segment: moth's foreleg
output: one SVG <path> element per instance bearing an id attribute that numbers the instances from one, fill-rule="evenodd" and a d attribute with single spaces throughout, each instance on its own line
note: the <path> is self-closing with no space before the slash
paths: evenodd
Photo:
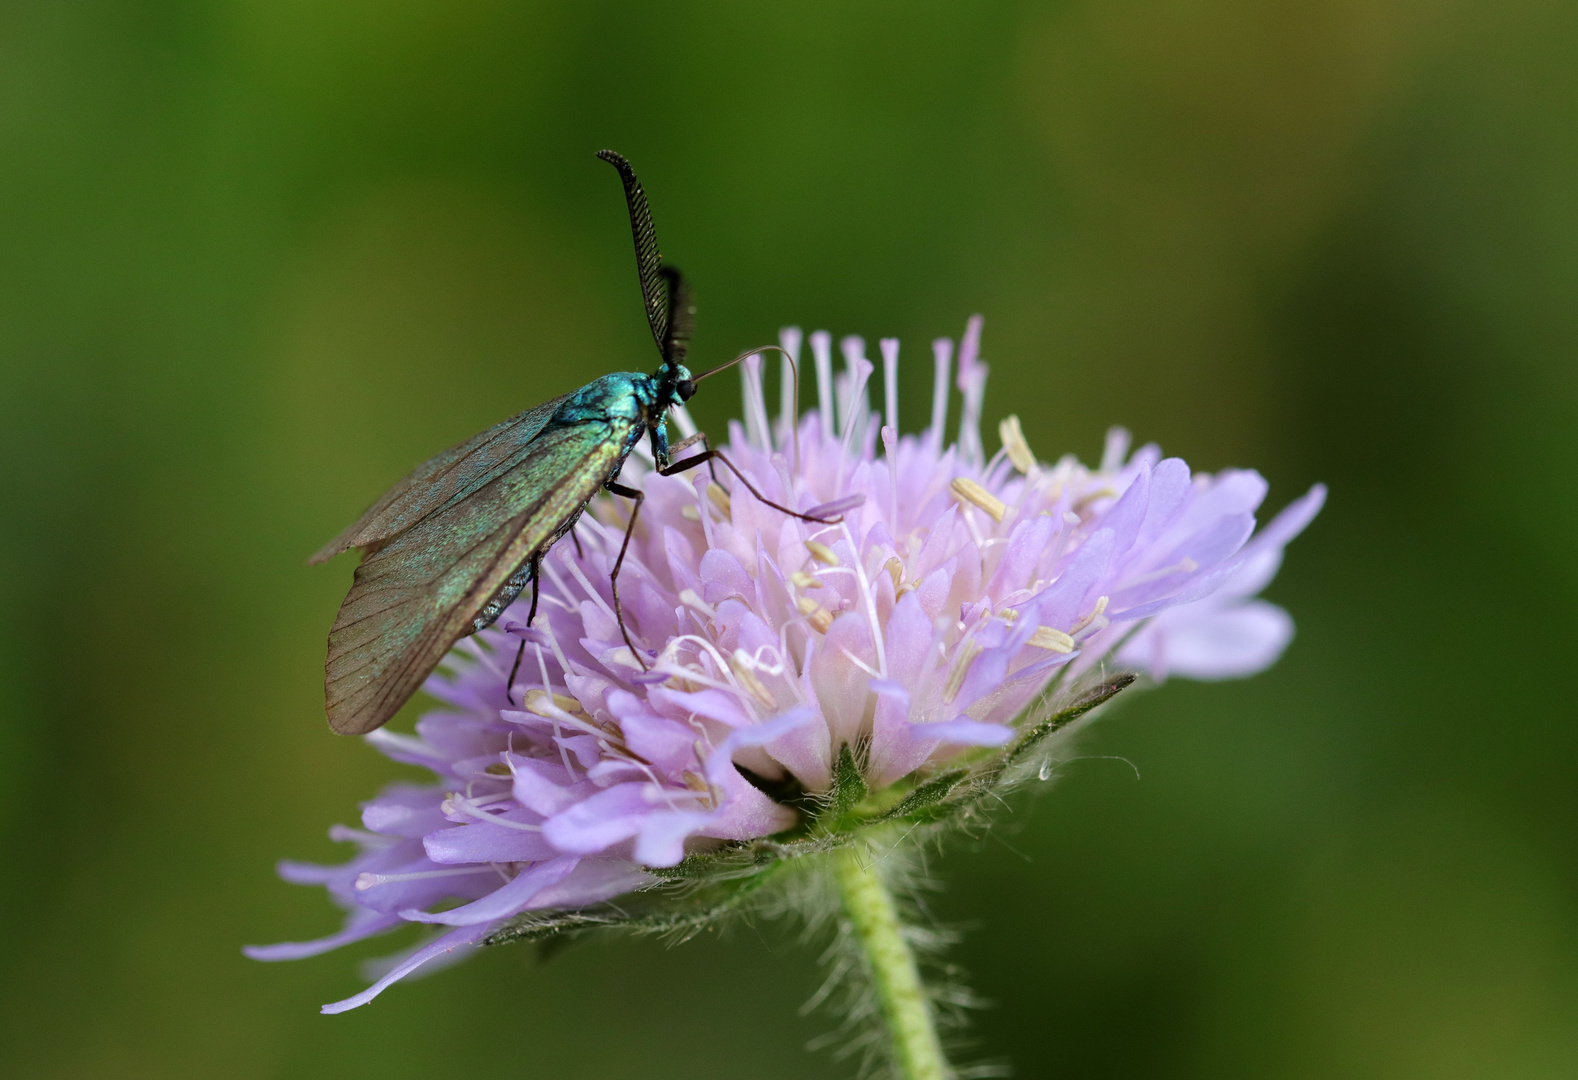
<path id="1" fill-rule="evenodd" d="M 538 606 L 540 587 L 540 567 L 542 555 L 538 555 L 531 560 L 531 600 L 526 625 L 530 627 L 534 619 Z"/>
<path id="2" fill-rule="evenodd" d="M 526 626 L 530 627 L 537 610 L 539 595 L 541 554 L 528 561 L 532 591 L 531 600 Z M 512 694 L 516 676 L 521 665 L 526 643 L 524 637 L 520 643 L 505 687 L 507 703 L 514 705 Z"/>
<path id="3" fill-rule="evenodd" d="M 658 468 L 659 475 L 669 476 L 695 468 L 704 463 L 710 466 L 713 459 L 724 464 L 757 500 L 787 515 L 808 522 L 820 524 L 836 524 L 843 520 L 842 515 L 819 517 L 798 512 L 776 503 L 762 495 L 737 467 L 720 451 L 709 448 L 704 433 L 698 432 L 682 445 L 698 441 L 708 448 L 701 453 L 679 462 L 674 462 Z"/>
<path id="4" fill-rule="evenodd" d="M 505 686 L 507 703 L 513 706 L 514 702 L 512 695 L 516 677 L 521 665 L 526 645 L 524 637 L 520 643 Z M 534 590 L 534 602 L 535 600 L 535 588 Z"/>
<path id="5" fill-rule="evenodd" d="M 674 458 L 681 452 L 699 443 L 702 445 L 704 452 L 710 452 L 711 448 L 705 433 L 701 431 L 696 431 L 671 447 L 668 452 L 668 457 L 666 461 L 659 462 L 659 473 L 665 475 L 669 475 L 664 470 L 670 468 Z M 709 460 L 709 468 L 712 474 L 713 481 L 717 482 L 717 475 Z"/>
<path id="6" fill-rule="evenodd" d="M 644 498 L 644 492 L 610 481 L 604 486 L 610 493 L 634 500 L 632 510 L 619 553 L 610 575 L 614 611 L 624 642 L 644 671 L 649 670 L 649 666 L 634 644 L 624 621 L 618 587 L 618 578 Z"/>

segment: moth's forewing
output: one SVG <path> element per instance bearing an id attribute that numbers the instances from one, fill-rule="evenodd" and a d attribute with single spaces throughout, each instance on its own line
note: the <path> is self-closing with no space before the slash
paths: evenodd
<path id="1" fill-rule="evenodd" d="M 308 559 L 309 565 L 316 565 L 352 548 L 374 545 L 418 524 L 427 517 L 468 498 L 485 485 L 517 466 L 526 456 L 533 441 L 565 398 L 566 394 L 506 420 L 425 462 L 388 490 L 361 518 Z"/>
<path id="2" fill-rule="evenodd" d="M 329 725 L 340 734 L 361 734 L 381 726 L 410 698 L 454 643 L 469 630 L 472 617 L 522 563 L 540 550 L 598 491 L 620 459 L 634 421 L 614 418 L 543 430 L 509 471 L 494 477 L 461 501 L 454 500 L 367 555 L 330 631 L 325 689 Z"/>

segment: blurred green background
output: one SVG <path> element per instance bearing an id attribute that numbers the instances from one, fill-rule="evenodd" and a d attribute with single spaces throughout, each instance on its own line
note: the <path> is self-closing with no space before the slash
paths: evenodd
<path id="1" fill-rule="evenodd" d="M 1278 668 L 1248 683 L 1167 685 L 1110 713 L 1053 792 L 1018 804 L 995 835 L 940 858 L 937 917 L 971 927 L 955 956 L 994 1007 L 978 1016 L 976 1057 L 1010 1059 L 1022 1077 L 1534 1078 L 1578 1076 L 1578 737 L 1572 696 L 1578 511 L 1578 7 L 1546 0 L 1069 0 L 1063 3 L 519 4 L 473 0 L 12 3 L 0 7 L 0 440 L 8 479 L 0 539 L 0 841 L 4 846 L 0 1072 L 17 1077 L 841 1076 L 854 1068 L 802 1047 L 834 1021 L 795 1013 L 819 982 L 814 950 L 771 923 L 670 950 L 650 941 L 586 942 L 543 964 L 527 949 L 495 950 L 339 1018 L 315 1010 L 363 986 L 355 966 L 405 939 L 289 965 L 246 962 L 240 944 L 310 937 L 338 925 L 324 894 L 275 881 L 276 857 L 340 858 L 323 833 L 400 769 L 325 728 L 320 701 L 324 638 L 351 564 L 307 570 L 302 559 L 414 462 L 504 416 L 610 370 L 651 367 L 617 183 L 594 149 L 623 150 L 647 181 L 665 253 L 696 282 L 702 363 L 772 339 L 782 323 L 905 339 L 905 423 L 925 422 L 929 340 L 985 313 L 989 421 L 1014 410 L 1040 454 L 1098 456 L 1102 430 L 1117 421 L 1203 468 L 1259 466 L 1279 506 L 1321 479 L 1334 495 L 1269 593 L 1297 617 L 1300 636 Z M 726 382 L 696 409 L 715 428 L 738 407 Z"/>

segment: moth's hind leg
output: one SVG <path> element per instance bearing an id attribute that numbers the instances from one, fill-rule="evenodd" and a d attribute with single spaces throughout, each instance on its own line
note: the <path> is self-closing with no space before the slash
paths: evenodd
<path id="1" fill-rule="evenodd" d="M 704 433 L 698 432 L 673 448 L 668 463 L 659 463 L 657 471 L 662 476 L 672 476 L 706 464 L 716 481 L 715 461 L 720 462 L 732 472 L 737 480 L 760 502 L 787 515 L 809 523 L 822 524 L 837 524 L 843 520 L 842 515 L 827 517 L 809 515 L 795 511 L 766 498 L 745 476 L 737 466 L 719 450 L 711 448 Z M 681 461 L 672 460 L 678 451 L 700 442 L 703 451 Z"/>
<path id="2" fill-rule="evenodd" d="M 634 644 L 624 620 L 618 588 L 618 578 L 645 494 L 639 490 L 610 481 L 604 487 L 613 494 L 632 499 L 633 505 L 631 514 L 619 553 L 610 575 L 614 612 L 624 641 L 643 671 L 649 670 L 648 663 Z"/>

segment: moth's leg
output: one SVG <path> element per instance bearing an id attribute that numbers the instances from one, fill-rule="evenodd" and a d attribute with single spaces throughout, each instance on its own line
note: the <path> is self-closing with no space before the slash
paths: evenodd
<path id="1" fill-rule="evenodd" d="M 699 442 L 705 445 L 707 436 L 701 431 L 697 431 L 672 446 L 669 450 L 670 457 L 676 456 L 682 451 L 691 447 Z"/>
<path id="2" fill-rule="evenodd" d="M 538 606 L 539 595 L 541 554 L 531 560 L 531 584 L 532 590 L 530 607 L 526 624 L 529 628 L 534 619 Z"/>
<path id="3" fill-rule="evenodd" d="M 804 521 L 821 524 L 835 524 L 843 521 L 842 514 L 827 518 L 813 516 L 794 511 L 768 499 L 758 491 L 744 475 L 721 451 L 710 448 L 704 433 L 698 432 L 693 438 L 707 448 L 701 453 L 679 462 L 657 468 L 660 475 L 669 476 L 692 469 L 704 463 L 710 464 L 714 459 L 725 465 L 757 500 L 785 514 Z"/>
<path id="4" fill-rule="evenodd" d="M 705 432 L 697 431 L 669 448 L 667 460 L 659 462 L 659 472 L 664 475 L 668 475 L 664 470 L 669 468 L 674 458 L 681 452 L 699 443 L 703 446 L 704 451 L 710 450 Z M 717 482 L 717 474 L 709 459 L 709 469 L 712 475 L 712 481 Z"/>
<path id="5" fill-rule="evenodd" d="M 572 527 L 570 532 L 577 554 L 578 560 L 584 560 L 584 552 L 576 530 Z"/>
<path id="6" fill-rule="evenodd" d="M 526 641 L 522 638 L 506 684 L 506 702 L 513 706 L 512 692 L 515 680 L 522 662 Z M 534 603 L 535 601 L 535 588 L 534 590 Z"/>
<path id="7" fill-rule="evenodd" d="M 634 645 L 623 618 L 621 602 L 618 589 L 618 578 L 645 494 L 639 490 L 610 481 L 604 485 L 610 493 L 633 500 L 632 512 L 619 553 L 610 575 L 614 612 L 625 643 L 644 671 L 650 670 L 644 658 Z"/>
<path id="8" fill-rule="evenodd" d="M 531 559 L 529 563 L 532 592 L 531 602 L 526 624 L 529 628 L 537 610 L 539 593 L 541 554 Z M 512 706 L 514 703 L 511 694 L 522 660 L 526 643 L 523 637 L 521 641 L 506 684 L 506 699 Z"/>

